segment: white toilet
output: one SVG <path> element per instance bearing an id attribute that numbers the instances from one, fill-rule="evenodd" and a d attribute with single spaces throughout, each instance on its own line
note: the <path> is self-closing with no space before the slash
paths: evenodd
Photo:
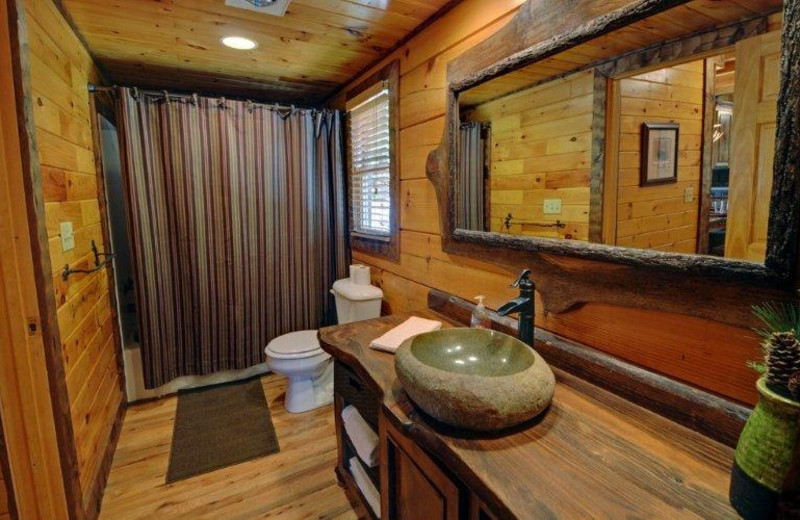
<path id="1" fill-rule="evenodd" d="M 331 403 L 333 398 L 333 364 L 330 356 L 321 349 L 317 337 L 317 330 L 304 330 L 283 335 L 271 340 L 265 349 L 266 362 L 271 370 L 288 378 L 285 406 L 290 413 L 300 413 Z M 355 283 L 349 278 L 336 281 L 331 291 L 335 298 L 338 320 L 339 324 L 379 317 L 383 293 L 380 289 L 366 283 Z"/>

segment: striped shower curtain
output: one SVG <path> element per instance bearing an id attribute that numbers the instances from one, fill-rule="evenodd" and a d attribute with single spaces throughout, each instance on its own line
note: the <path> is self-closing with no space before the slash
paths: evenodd
<path id="1" fill-rule="evenodd" d="M 179 376 L 206 374 L 222 370 L 246 368 L 264 361 L 264 347 L 273 337 L 296 330 L 314 328 L 332 321 L 334 309 L 328 290 L 334 280 L 345 276 L 348 259 L 341 119 L 340 112 L 295 110 L 287 114 L 267 106 L 221 98 L 152 96 L 122 87 L 118 92 L 119 127 L 125 170 L 126 207 L 133 260 L 145 383 L 148 388 L 158 387 Z"/>
<path id="2" fill-rule="evenodd" d="M 456 174 L 456 226 L 463 229 L 479 231 L 485 231 L 484 166 L 485 159 L 484 152 L 485 142 L 483 136 L 483 123 L 470 121 L 460 123 L 458 168 Z"/>

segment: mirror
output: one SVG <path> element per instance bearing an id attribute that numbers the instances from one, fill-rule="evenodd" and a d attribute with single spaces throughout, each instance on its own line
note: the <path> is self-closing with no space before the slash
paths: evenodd
<path id="1" fill-rule="evenodd" d="M 775 151 L 782 6 L 781 0 L 758 0 L 751 2 L 689 2 L 457 92 L 459 122 L 453 187 L 455 229 L 587 242 L 666 252 L 708 255 L 764 264 Z"/>

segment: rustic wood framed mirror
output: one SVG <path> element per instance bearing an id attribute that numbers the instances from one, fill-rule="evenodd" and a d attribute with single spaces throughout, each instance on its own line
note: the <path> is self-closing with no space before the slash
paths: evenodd
<path id="1" fill-rule="evenodd" d="M 500 263 L 508 268 L 531 267 L 547 311 L 562 312 L 589 300 L 682 313 L 745 326 L 751 323 L 750 303 L 794 297 L 797 277 L 798 222 L 800 193 L 797 144 L 800 133 L 800 9 L 798 0 L 668 0 L 614 0 L 600 4 L 587 0 L 543 4 L 528 0 L 504 29 L 447 64 L 447 122 L 441 146 L 428 157 L 428 176 L 438 192 L 444 251 Z M 664 131 L 644 133 L 644 129 L 660 128 Z"/>

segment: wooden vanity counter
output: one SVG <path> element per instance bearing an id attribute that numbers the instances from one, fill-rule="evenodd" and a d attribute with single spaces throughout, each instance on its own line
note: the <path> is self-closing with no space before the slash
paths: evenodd
<path id="1" fill-rule="evenodd" d="M 322 348 L 340 362 L 346 365 L 383 398 L 383 413 L 393 425 L 430 454 L 467 486 L 498 516 L 523 519 L 554 518 L 707 518 L 738 518 L 728 502 L 729 473 L 733 458 L 732 449 L 561 370 L 554 369 L 557 381 L 554 399 L 548 411 L 532 422 L 497 436 L 470 434 L 447 427 L 420 412 L 409 400 L 396 378 L 393 355 L 369 349 L 370 341 L 408 318 L 411 314 L 399 314 L 372 320 L 324 328 L 318 332 Z M 442 321 L 444 327 L 461 326 L 430 310 L 421 310 L 412 314 Z"/>

